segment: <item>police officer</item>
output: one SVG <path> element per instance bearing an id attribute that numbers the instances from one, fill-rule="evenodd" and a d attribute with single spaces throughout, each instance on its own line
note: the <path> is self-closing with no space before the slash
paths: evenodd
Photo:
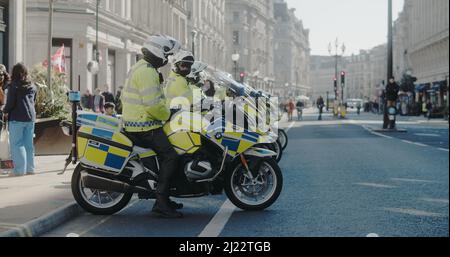
<path id="1" fill-rule="evenodd" d="M 167 80 L 167 84 L 165 90 L 166 96 L 169 104 L 172 109 L 179 109 L 190 110 L 190 108 L 194 103 L 193 89 L 189 85 L 187 80 L 187 76 L 191 73 L 191 69 L 195 61 L 193 54 L 187 51 L 180 51 L 172 57 L 172 61 L 173 65 L 172 70 Z"/>
<path id="2" fill-rule="evenodd" d="M 162 76 L 158 69 L 168 64 L 168 57 L 176 51 L 180 44 L 170 38 L 163 36 L 151 36 L 143 46 L 142 51 L 144 58 L 132 67 L 130 74 L 122 93 L 123 113 L 124 128 L 127 133 L 144 147 L 153 149 L 157 153 L 161 163 L 161 169 L 156 191 L 156 202 L 151 212 L 163 218 L 181 218 L 183 215 L 175 209 L 182 209 L 182 205 L 170 201 L 170 183 L 172 178 L 176 171 L 178 156 L 168 139 L 162 128 L 164 122 L 170 118 L 170 112 L 161 86 Z"/>
<path id="3" fill-rule="evenodd" d="M 192 88 L 196 87 L 198 88 L 202 88 L 204 84 L 204 83 L 201 79 L 201 74 L 208 66 L 208 65 L 202 62 L 195 61 L 191 68 L 191 72 L 186 78 L 188 83 L 191 87 Z"/>

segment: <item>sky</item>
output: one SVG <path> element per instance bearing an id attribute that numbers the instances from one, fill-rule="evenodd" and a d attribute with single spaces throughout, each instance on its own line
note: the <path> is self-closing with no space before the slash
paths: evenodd
<path id="1" fill-rule="evenodd" d="M 361 49 L 370 49 L 376 46 L 387 42 L 387 32 L 388 0 L 286 0 L 289 8 L 296 8 L 296 14 L 299 19 L 303 20 L 304 27 L 310 30 L 310 43 L 312 55 L 329 55 L 328 50 L 328 46 L 330 42 L 334 43 L 337 37 L 341 43 L 345 43 L 347 49 L 345 55 L 358 54 Z M 402 11 L 405 0 L 393 0 L 393 8 L 394 20 L 398 17 L 398 13 Z"/>

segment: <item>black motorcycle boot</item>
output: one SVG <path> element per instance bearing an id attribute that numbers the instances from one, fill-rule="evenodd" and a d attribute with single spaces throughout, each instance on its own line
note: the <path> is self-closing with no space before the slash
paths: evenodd
<path id="1" fill-rule="evenodd" d="M 171 204 L 168 197 L 158 194 L 156 198 L 156 201 L 154 206 L 152 210 L 153 214 L 161 218 L 166 218 L 171 219 L 182 218 L 183 214 L 177 211 L 171 207 Z"/>
<path id="2" fill-rule="evenodd" d="M 182 203 L 178 203 L 174 201 L 169 201 L 169 204 L 172 209 L 179 210 L 184 208 L 184 205 Z"/>

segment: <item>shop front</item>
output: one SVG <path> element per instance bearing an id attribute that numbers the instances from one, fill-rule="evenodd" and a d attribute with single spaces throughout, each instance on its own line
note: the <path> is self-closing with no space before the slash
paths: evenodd
<path id="1" fill-rule="evenodd" d="M 0 63 L 3 64 L 7 67 L 8 67 L 8 32 L 7 34 L 8 28 L 8 0 L 0 0 Z"/>

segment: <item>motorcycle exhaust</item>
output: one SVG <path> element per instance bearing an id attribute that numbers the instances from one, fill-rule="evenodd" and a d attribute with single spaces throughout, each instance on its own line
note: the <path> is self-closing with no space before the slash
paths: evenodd
<path id="1" fill-rule="evenodd" d="M 83 185 L 84 187 L 96 190 L 107 191 L 111 192 L 124 193 L 128 192 L 133 189 L 131 186 L 125 183 L 108 179 L 97 176 L 96 176 L 89 174 L 83 174 L 81 180 L 82 178 Z"/>

